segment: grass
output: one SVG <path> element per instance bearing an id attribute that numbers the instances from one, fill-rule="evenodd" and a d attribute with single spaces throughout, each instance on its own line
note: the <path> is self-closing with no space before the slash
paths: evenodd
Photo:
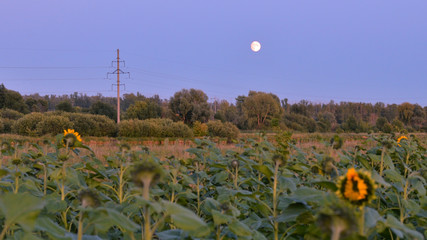
<path id="1" fill-rule="evenodd" d="M 131 150 L 140 150 L 144 147 L 148 147 L 155 155 L 162 159 L 172 156 L 181 159 L 186 159 L 191 156 L 186 150 L 195 145 L 192 139 L 161 139 L 157 138 L 153 139 L 145 138 L 120 138 L 98 137 L 83 137 L 83 142 L 91 148 L 98 159 L 103 159 L 119 151 L 119 146 L 125 143 L 131 146 Z M 320 153 L 330 151 L 326 144 L 336 133 L 295 133 L 291 136 L 297 147 L 310 154 L 311 150 L 315 150 Z M 347 150 L 352 150 L 357 146 L 361 146 L 365 148 L 372 148 L 376 143 L 368 139 L 368 134 L 364 133 L 343 133 L 338 135 L 344 140 L 342 149 Z M 32 137 L 9 134 L 0 134 L 0 141 L 9 140 L 21 141 L 24 145 L 24 148 L 30 148 L 28 142 L 33 142 L 54 141 L 54 137 L 50 136 L 36 137 Z M 223 139 L 214 138 L 213 140 L 219 149 L 224 153 L 228 150 L 240 151 L 235 143 L 228 143 Z M 427 146 L 427 133 L 413 133 L 419 140 L 421 145 Z M 241 133 L 240 138 L 245 139 L 249 138 L 258 139 L 262 135 L 255 133 Z M 331 156 L 338 160 L 340 151 L 331 151 Z M 268 140 L 274 142 L 274 133 L 267 133 Z"/>

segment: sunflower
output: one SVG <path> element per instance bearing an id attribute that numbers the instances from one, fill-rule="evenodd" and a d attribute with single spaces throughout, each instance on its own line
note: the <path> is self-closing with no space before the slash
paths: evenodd
<path id="1" fill-rule="evenodd" d="M 160 165 L 153 161 L 146 160 L 139 164 L 135 166 L 131 173 L 134 183 L 138 186 L 143 187 L 147 186 L 148 187 L 157 183 L 163 176 L 163 170 Z"/>
<path id="2" fill-rule="evenodd" d="M 356 171 L 353 167 L 346 172 L 348 173 L 344 176 L 342 176 L 338 184 L 338 189 L 337 194 L 342 198 L 348 201 L 352 204 L 357 205 L 361 205 L 365 204 L 369 202 L 373 199 L 374 195 L 375 185 L 369 174 L 361 171 Z"/>
<path id="3" fill-rule="evenodd" d="M 63 140 L 64 146 L 67 146 L 73 148 L 77 142 L 82 142 L 82 141 L 81 137 L 77 131 L 76 133 L 74 129 L 67 129 L 69 130 L 64 130 L 64 135 Z"/>
<path id="4" fill-rule="evenodd" d="M 98 194 L 95 190 L 91 189 L 87 188 L 89 189 L 84 189 L 79 192 L 78 194 L 78 198 L 81 202 L 81 206 L 84 208 L 89 207 L 97 208 L 96 207 L 100 206 L 101 203 L 100 198 Z"/>
<path id="5" fill-rule="evenodd" d="M 401 145 L 399 144 L 403 139 L 408 140 L 408 138 L 407 137 L 402 135 L 403 136 L 400 136 L 397 140 L 398 146 L 401 147 Z"/>

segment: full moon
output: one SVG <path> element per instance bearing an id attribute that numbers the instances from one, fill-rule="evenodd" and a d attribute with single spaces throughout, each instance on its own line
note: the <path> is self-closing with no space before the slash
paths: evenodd
<path id="1" fill-rule="evenodd" d="M 251 44 L 251 50 L 254 52 L 258 52 L 261 48 L 261 44 L 257 41 L 253 41 Z"/>

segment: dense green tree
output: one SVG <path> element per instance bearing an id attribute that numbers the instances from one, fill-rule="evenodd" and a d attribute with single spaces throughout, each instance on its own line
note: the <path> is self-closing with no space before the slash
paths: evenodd
<path id="1" fill-rule="evenodd" d="M 70 112 L 74 112 L 74 109 L 70 101 L 68 100 L 64 100 L 62 101 L 56 105 L 55 109 L 59 111 Z"/>
<path id="2" fill-rule="evenodd" d="M 385 132 L 384 129 L 386 125 L 387 124 L 389 123 L 387 119 L 384 117 L 379 117 L 376 122 L 376 126 L 379 131 Z"/>
<path id="3" fill-rule="evenodd" d="M 336 122 L 335 117 L 332 113 L 328 112 L 323 112 L 318 115 L 317 130 L 321 132 L 329 132 L 336 127 Z"/>
<path id="4" fill-rule="evenodd" d="M 28 107 L 30 112 L 46 112 L 48 109 L 48 101 L 42 98 L 37 99 L 30 97 L 29 97 L 25 99 L 25 103 Z"/>
<path id="5" fill-rule="evenodd" d="M 174 96 L 170 98 L 169 104 L 169 108 L 172 114 L 172 117 L 177 120 L 180 120 L 187 124 L 191 124 L 195 121 L 206 122 L 208 121 L 211 115 L 211 110 L 208 103 L 207 104 L 208 97 L 203 91 L 194 89 L 183 89 L 180 91 L 175 93 Z"/>
<path id="6" fill-rule="evenodd" d="M 27 113 L 29 112 L 28 107 L 25 103 L 23 98 L 20 93 L 19 93 L 15 91 L 6 89 L 4 85 L 0 83 L 0 108 L 7 108 L 15 110 L 22 113 Z"/>
<path id="7" fill-rule="evenodd" d="M 130 105 L 125 114 L 125 119 L 139 119 L 141 120 L 153 118 L 160 118 L 162 114 L 162 107 L 157 104 L 151 101 L 138 101 L 131 105 Z"/>
<path id="8" fill-rule="evenodd" d="M 403 122 L 407 124 L 409 123 L 411 119 L 414 114 L 414 105 L 411 104 L 407 102 L 405 102 L 398 106 L 399 116 L 399 117 Z"/>
<path id="9" fill-rule="evenodd" d="M 97 115 L 104 115 L 110 118 L 111 119 L 116 120 L 117 116 L 117 113 L 115 108 L 110 104 L 99 101 L 98 101 L 93 104 L 92 104 L 90 108 L 89 113 Z"/>
<path id="10" fill-rule="evenodd" d="M 248 97 L 246 97 L 243 103 L 243 109 L 244 113 L 248 116 L 249 125 L 255 127 L 260 128 L 264 126 L 265 124 L 269 122 L 274 115 L 280 114 L 281 111 L 279 98 L 273 94 L 269 93 L 250 91 Z"/>

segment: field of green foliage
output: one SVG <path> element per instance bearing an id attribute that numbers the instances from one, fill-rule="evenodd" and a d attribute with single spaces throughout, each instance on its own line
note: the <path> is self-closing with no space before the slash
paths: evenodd
<path id="1" fill-rule="evenodd" d="M 369 148 L 362 144 L 350 149 L 342 149 L 342 140 L 337 136 L 324 143 L 326 149 L 321 152 L 315 148 L 303 151 L 297 147 L 290 134 L 285 132 L 275 135 L 275 141 L 269 142 L 266 138 L 241 140 L 235 149 L 223 152 L 207 139 L 195 139 L 195 146 L 186 150 L 191 154 L 191 158 L 181 159 L 171 156 L 161 159 L 144 146 L 136 151 L 124 143 L 116 154 L 97 158 L 90 148 L 82 143 L 79 135 L 71 130 L 57 136 L 55 141 L 3 141 L 1 147 L 2 163 L 0 167 L 0 239 L 160 239 L 164 240 L 183 239 L 289 239 L 427 239 L 427 203 L 426 190 L 427 168 L 425 143 L 421 142 L 415 137 L 370 136 L 366 141 L 370 141 Z"/>

